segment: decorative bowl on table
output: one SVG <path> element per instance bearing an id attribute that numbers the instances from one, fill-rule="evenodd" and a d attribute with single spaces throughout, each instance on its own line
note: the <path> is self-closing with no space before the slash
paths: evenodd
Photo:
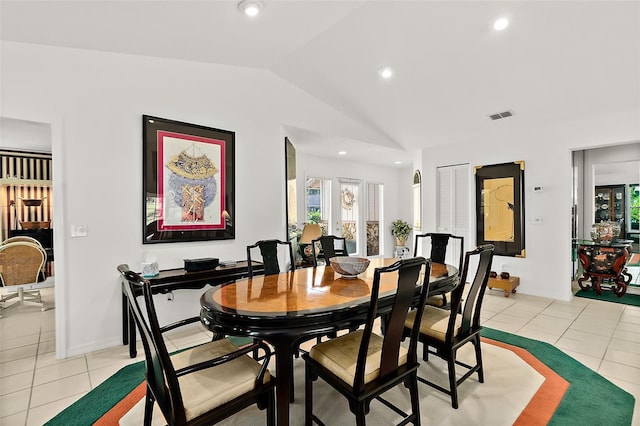
<path id="1" fill-rule="evenodd" d="M 334 271 L 346 278 L 355 278 L 359 274 L 365 271 L 369 265 L 370 260 L 366 258 L 343 256 L 329 258 L 330 264 Z"/>

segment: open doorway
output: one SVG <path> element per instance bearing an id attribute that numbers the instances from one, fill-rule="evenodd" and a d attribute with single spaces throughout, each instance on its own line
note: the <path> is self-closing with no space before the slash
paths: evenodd
<path id="1" fill-rule="evenodd" d="M 0 241 L 6 241 L 10 238 L 31 238 L 41 246 L 46 254 L 46 261 L 39 280 L 51 284 L 40 289 L 46 309 L 53 309 L 55 305 L 53 282 L 55 277 L 53 234 L 54 230 L 53 215 L 54 201 L 53 192 L 52 131 L 51 124 L 4 117 L 0 117 Z M 23 306 L 8 306 L 5 315 L 11 315 L 11 310 L 32 308 L 27 305 Z"/>
<path id="2" fill-rule="evenodd" d="M 582 275 L 581 265 L 577 255 L 577 245 L 582 240 L 591 240 L 591 229 L 593 224 L 604 220 L 617 223 L 621 228 L 617 239 L 631 242 L 633 253 L 626 269 L 632 276 L 630 283 L 640 286 L 640 266 L 633 255 L 639 253 L 638 240 L 640 233 L 638 219 L 638 200 L 640 189 L 640 142 L 585 150 L 574 151 L 573 156 L 574 175 L 573 190 L 573 226 L 572 235 L 574 243 L 573 260 L 573 279 Z M 639 289 L 635 293 L 640 293 Z"/>

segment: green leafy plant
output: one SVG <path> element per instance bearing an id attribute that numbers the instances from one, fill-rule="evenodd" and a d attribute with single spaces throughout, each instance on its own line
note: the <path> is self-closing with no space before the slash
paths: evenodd
<path id="1" fill-rule="evenodd" d="M 308 222 L 311 223 L 315 223 L 319 224 L 321 221 L 321 213 L 318 211 L 309 211 L 307 215 Z"/>
<path id="2" fill-rule="evenodd" d="M 391 232 L 394 237 L 399 240 L 405 241 L 411 232 L 411 226 L 404 220 L 399 219 L 391 223 Z"/>

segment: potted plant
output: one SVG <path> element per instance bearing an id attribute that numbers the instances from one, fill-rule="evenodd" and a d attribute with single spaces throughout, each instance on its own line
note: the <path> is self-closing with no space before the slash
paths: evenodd
<path id="1" fill-rule="evenodd" d="M 404 246 L 407 238 L 411 232 L 411 228 L 409 224 L 403 220 L 399 219 L 393 222 L 392 221 L 391 231 L 392 235 L 396 238 L 397 246 Z"/>

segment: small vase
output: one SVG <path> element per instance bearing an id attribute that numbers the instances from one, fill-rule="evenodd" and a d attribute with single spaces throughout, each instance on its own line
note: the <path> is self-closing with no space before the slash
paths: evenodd
<path id="1" fill-rule="evenodd" d="M 396 246 L 405 246 L 406 238 L 405 239 L 397 238 L 396 236 Z"/>
<path id="2" fill-rule="evenodd" d="M 600 244 L 607 245 L 611 244 L 615 240 L 616 240 L 620 232 L 621 228 L 620 224 L 616 222 L 608 221 L 603 221 L 592 225 L 591 233 L 591 237 L 593 241 Z"/>

